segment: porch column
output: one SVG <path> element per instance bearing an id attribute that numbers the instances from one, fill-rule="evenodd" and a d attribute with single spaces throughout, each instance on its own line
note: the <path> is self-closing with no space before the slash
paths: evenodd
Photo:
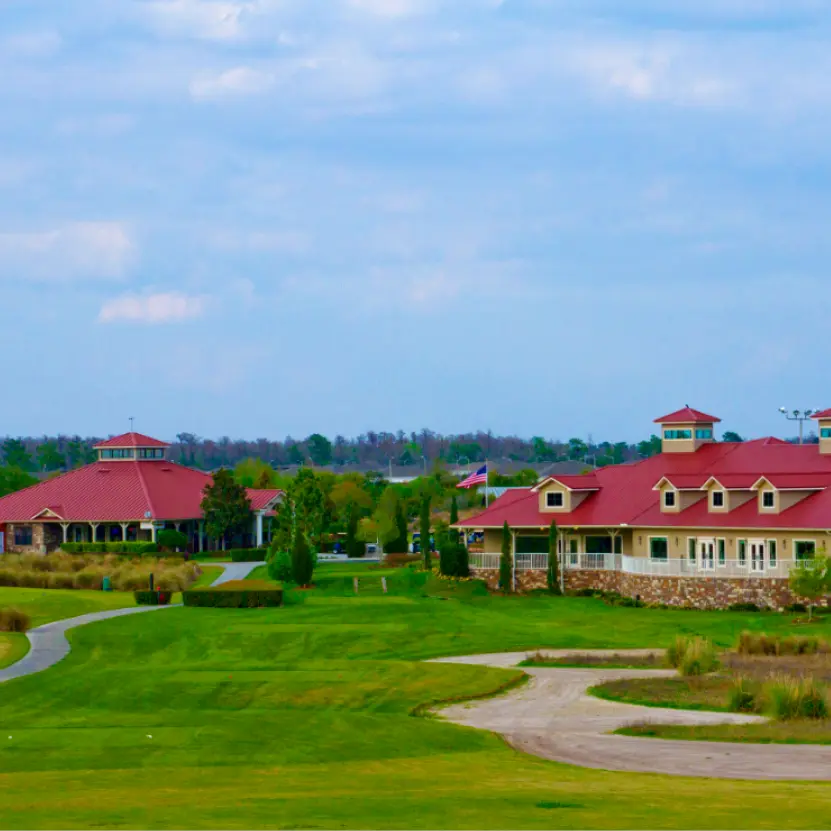
<path id="1" fill-rule="evenodd" d="M 151 540 L 154 544 L 155 543 L 157 539 L 156 537 L 157 531 L 156 523 L 152 521 L 151 526 Z"/>
<path id="2" fill-rule="evenodd" d="M 178 532 L 180 531 L 181 524 L 182 523 L 178 521 L 174 523 L 175 530 Z"/>
<path id="3" fill-rule="evenodd" d="M 256 543 L 258 548 L 262 547 L 263 543 L 263 516 L 261 512 L 256 513 L 255 529 L 256 527 Z"/>
<path id="4" fill-rule="evenodd" d="M 68 540 L 68 532 L 70 523 L 63 522 L 60 523 L 62 530 L 62 542 L 67 544 Z"/>
<path id="5" fill-rule="evenodd" d="M 122 541 L 125 542 L 127 541 L 127 531 L 129 523 L 122 522 L 118 524 L 120 524 L 122 531 Z"/>
<path id="6" fill-rule="evenodd" d="M 100 523 L 94 522 L 90 522 L 91 536 L 91 542 L 97 542 L 97 529 Z"/>

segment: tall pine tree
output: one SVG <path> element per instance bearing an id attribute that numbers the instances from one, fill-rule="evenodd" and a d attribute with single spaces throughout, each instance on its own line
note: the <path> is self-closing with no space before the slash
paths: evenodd
<path id="1" fill-rule="evenodd" d="M 501 556 L 500 560 L 499 575 L 500 588 L 505 592 L 510 592 L 513 590 L 512 581 L 513 573 L 512 540 L 511 531 L 506 520 L 503 526 Z"/>
<path id="2" fill-rule="evenodd" d="M 449 520 L 451 526 L 455 525 L 459 520 L 458 507 L 458 503 L 456 494 L 454 493 L 451 500 L 450 512 L 450 516 Z"/>
<path id="3" fill-rule="evenodd" d="M 421 501 L 420 522 L 420 542 L 423 556 L 424 568 L 429 571 L 432 567 L 432 562 L 430 540 L 430 519 L 431 499 L 429 494 L 424 494 Z"/>
<path id="4" fill-rule="evenodd" d="M 549 531 L 547 582 L 550 593 L 557 595 L 562 595 L 562 588 L 560 582 L 560 577 L 558 553 L 558 538 L 559 534 L 556 521 L 552 520 Z"/>
<path id="5" fill-rule="evenodd" d="M 235 482 L 230 470 L 222 469 L 213 474 L 212 482 L 204 488 L 201 509 L 205 518 L 205 525 L 208 536 L 221 541 L 224 551 L 227 537 L 237 532 L 245 531 L 251 528 L 251 520 L 252 514 L 251 503 L 245 488 Z"/>

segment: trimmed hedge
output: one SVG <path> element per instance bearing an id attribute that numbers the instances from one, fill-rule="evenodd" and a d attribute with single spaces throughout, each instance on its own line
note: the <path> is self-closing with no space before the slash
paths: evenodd
<path id="1" fill-rule="evenodd" d="M 283 602 L 283 589 L 267 581 L 253 580 L 230 581 L 214 587 L 204 587 L 183 592 L 184 606 L 223 608 L 247 608 L 280 607 Z"/>
<path id="2" fill-rule="evenodd" d="M 95 553 L 107 553 L 131 555 L 159 554 L 159 546 L 152 542 L 91 542 L 71 543 L 67 542 L 60 545 L 61 550 L 70 554 Z"/>
<path id="3" fill-rule="evenodd" d="M 171 602 L 172 592 L 168 591 L 159 591 L 142 590 L 133 592 L 137 605 L 147 605 L 154 606 L 167 605 Z"/>
<path id="4" fill-rule="evenodd" d="M 230 549 L 227 553 L 233 562 L 265 562 L 268 548 L 239 549 Z"/>

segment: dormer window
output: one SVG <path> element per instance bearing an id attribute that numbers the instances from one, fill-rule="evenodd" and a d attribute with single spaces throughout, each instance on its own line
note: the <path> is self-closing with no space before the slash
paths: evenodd
<path id="1" fill-rule="evenodd" d="M 557 491 L 553 492 L 546 493 L 546 504 L 548 508 L 562 508 L 564 505 L 564 493 Z"/>
<path id="2" fill-rule="evenodd" d="M 671 508 L 676 506 L 676 495 L 675 491 L 669 490 L 664 492 L 664 507 Z"/>
<path id="3" fill-rule="evenodd" d="M 775 493 L 772 491 L 765 491 L 762 495 L 762 507 L 766 509 L 771 509 L 775 508 Z"/>
<path id="4" fill-rule="evenodd" d="M 724 491 L 714 491 L 712 494 L 712 506 L 715 508 L 719 508 L 724 507 Z"/>
<path id="5" fill-rule="evenodd" d="M 669 440 L 688 440 L 692 438 L 692 430 L 688 429 L 664 429 L 664 439 Z"/>

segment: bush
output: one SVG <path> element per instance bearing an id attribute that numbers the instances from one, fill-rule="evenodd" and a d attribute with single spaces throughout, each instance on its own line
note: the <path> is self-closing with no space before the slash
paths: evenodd
<path id="1" fill-rule="evenodd" d="M 157 543 L 161 548 L 173 551 L 180 549 L 184 549 L 188 546 L 189 538 L 185 533 L 172 529 L 165 529 L 158 532 L 157 537 Z"/>
<path id="2" fill-rule="evenodd" d="M 690 641 L 687 649 L 683 655 L 679 667 L 679 672 L 686 677 L 693 677 L 707 674 L 717 669 L 719 665 L 716 651 L 712 641 L 706 638 L 695 638 Z"/>
<path id="3" fill-rule="evenodd" d="M 267 571 L 270 578 L 278 582 L 288 582 L 292 580 L 292 568 L 291 555 L 287 552 L 278 552 L 271 555 L 268 561 Z"/>
<path id="4" fill-rule="evenodd" d="M 137 605 L 148 605 L 152 606 L 167 605 L 170 603 L 172 595 L 171 591 L 157 591 L 142 590 L 134 592 L 134 597 Z"/>
<path id="5" fill-rule="evenodd" d="M 282 605 L 283 599 L 283 590 L 266 581 L 252 580 L 228 581 L 215 587 L 206 587 L 183 592 L 184 606 L 224 608 L 243 608 L 278 607 Z"/>
<path id="6" fill-rule="evenodd" d="M 29 615 L 22 611 L 12 608 L 0 608 L 0 631 L 20 633 L 28 631 L 30 627 L 30 619 Z"/>
<path id="7" fill-rule="evenodd" d="M 84 542 L 80 543 L 63 543 L 60 550 L 68 554 L 105 553 L 140 556 L 147 554 L 156 554 L 159 550 L 158 544 L 151 542 L 118 542 L 100 543 Z"/>
<path id="8" fill-rule="evenodd" d="M 787 613 L 804 613 L 808 611 L 808 608 L 805 603 L 795 602 L 784 606 L 784 611 Z"/>
<path id="9" fill-rule="evenodd" d="M 735 712 L 753 712 L 756 708 L 756 697 L 749 680 L 745 677 L 737 677 L 732 683 L 728 695 L 728 710 Z"/>
<path id="10" fill-rule="evenodd" d="M 770 715 L 777 720 L 789 720 L 798 718 L 815 719 L 826 719 L 829 713 L 827 689 L 812 678 L 797 679 L 787 676 L 773 678 L 763 686 L 764 698 Z"/>
<path id="11" fill-rule="evenodd" d="M 265 562 L 268 554 L 268 548 L 237 549 L 232 549 L 227 552 L 233 562 Z"/>
<path id="12" fill-rule="evenodd" d="M 739 612 L 759 612 L 760 608 L 757 604 L 749 602 L 740 602 L 731 604 L 727 607 L 728 611 Z"/>

